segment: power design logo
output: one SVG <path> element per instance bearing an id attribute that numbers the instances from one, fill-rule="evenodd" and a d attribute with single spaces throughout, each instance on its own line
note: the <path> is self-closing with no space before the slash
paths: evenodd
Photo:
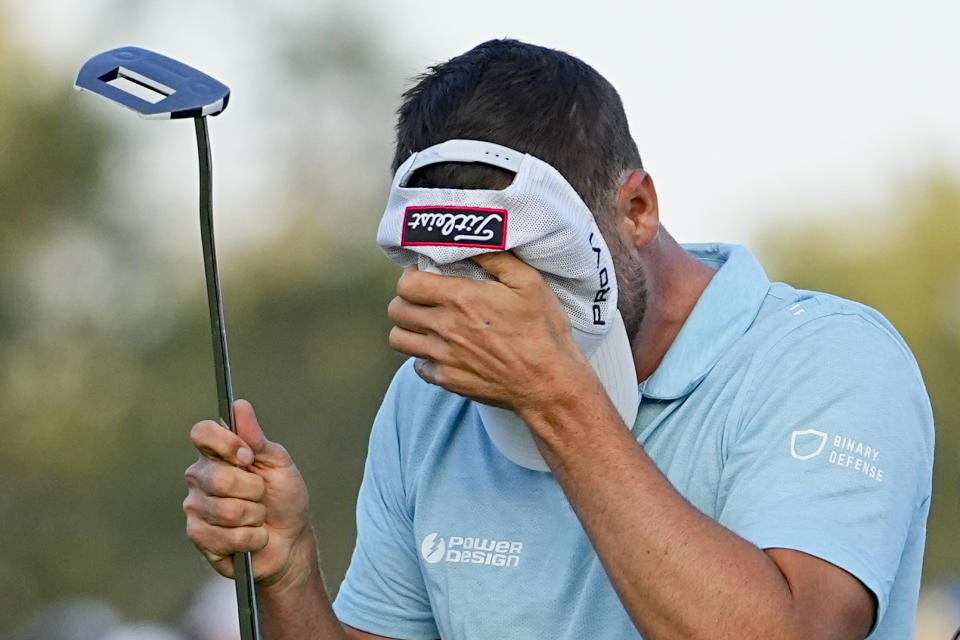
<path id="1" fill-rule="evenodd" d="M 500 209 L 442 206 L 410 206 L 405 209 L 401 246 L 450 246 L 504 249 L 506 245 L 506 232 L 507 210 Z"/>
<path id="2" fill-rule="evenodd" d="M 435 533 L 431 533 L 424 538 L 421 545 L 421 552 L 424 559 L 427 563 L 434 564 L 442 560 L 445 554 L 446 546 L 444 539 Z"/>
<path id="3" fill-rule="evenodd" d="M 427 564 L 436 564 L 442 562 L 492 566 L 493 567 L 514 567 L 518 565 L 523 548 L 523 542 L 498 540 L 468 536 L 450 536 L 446 539 L 434 531 L 424 537 L 420 546 L 421 555 Z"/>

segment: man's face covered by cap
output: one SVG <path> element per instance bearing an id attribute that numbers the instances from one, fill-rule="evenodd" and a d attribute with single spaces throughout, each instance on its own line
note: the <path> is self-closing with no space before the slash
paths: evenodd
<path id="1" fill-rule="evenodd" d="M 619 188 L 623 185 L 612 186 L 605 210 L 591 211 L 610 252 L 616 273 L 619 292 L 618 304 L 628 335 L 632 338 L 638 331 L 645 314 L 647 285 L 644 271 L 635 247 L 630 246 L 621 231 L 616 202 Z M 456 162 L 447 162 L 421 167 L 409 177 L 408 187 L 440 189 L 445 188 L 503 190 L 512 184 L 515 174 L 503 168 L 476 163 Z"/>
<path id="2" fill-rule="evenodd" d="M 535 156 L 482 140 L 451 139 L 412 154 L 396 171 L 378 233 L 378 244 L 387 256 L 402 266 L 417 265 L 420 271 L 475 280 L 494 279 L 475 259 L 485 254 L 508 251 L 540 273 L 543 283 L 553 292 L 566 313 L 573 341 L 592 367 L 626 424 L 632 424 L 638 404 L 636 372 L 626 327 L 618 309 L 619 287 L 613 258 L 593 215 L 580 196 L 558 170 Z M 538 470 L 547 469 L 522 421 L 508 411 L 503 413 L 481 403 L 477 409 L 495 444 L 516 463 Z M 411 186 L 412 179 L 423 167 L 448 166 L 455 162 L 492 166 L 512 173 L 513 181 L 502 189 Z M 635 277 L 635 261 L 613 224 L 618 255 L 631 277 Z"/>

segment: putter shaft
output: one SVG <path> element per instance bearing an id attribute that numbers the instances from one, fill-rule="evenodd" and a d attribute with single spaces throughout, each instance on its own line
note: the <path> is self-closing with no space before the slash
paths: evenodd
<path id="1" fill-rule="evenodd" d="M 215 248 L 212 212 L 212 170 L 211 153 L 206 116 L 194 117 L 198 149 L 200 174 L 200 224 L 215 369 L 219 415 L 224 424 L 232 431 L 236 432 L 233 415 L 233 393 L 227 345 L 226 331 Z M 234 555 L 235 578 L 241 636 L 241 640 L 261 640 L 258 608 L 250 552 L 244 552 Z"/>
<path id="2" fill-rule="evenodd" d="M 198 147 L 200 174 L 200 222 L 214 357 L 219 414 L 224 425 L 235 432 L 233 412 L 233 396 L 223 311 L 213 234 L 211 152 L 205 115 L 218 115 L 226 108 L 230 94 L 229 88 L 215 79 L 187 65 L 155 52 L 136 47 L 123 47 L 103 52 L 86 61 L 79 71 L 75 84 L 78 89 L 89 91 L 131 109 L 144 118 L 159 119 L 194 118 Z M 234 557 L 235 577 L 242 640 L 261 640 L 259 619 L 250 553 L 239 553 Z M 139 91 L 132 91 L 119 80 L 139 86 Z M 151 93 L 157 100 L 143 96 L 140 89 Z"/>

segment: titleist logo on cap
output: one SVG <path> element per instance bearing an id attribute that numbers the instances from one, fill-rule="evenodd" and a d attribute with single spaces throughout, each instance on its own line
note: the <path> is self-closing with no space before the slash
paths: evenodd
<path id="1" fill-rule="evenodd" d="M 477 247 L 504 249 L 506 245 L 506 229 L 507 211 L 503 209 L 443 206 L 410 206 L 405 209 L 403 230 L 401 242 L 401 246 L 421 246 L 425 245 L 446 246 Z"/>

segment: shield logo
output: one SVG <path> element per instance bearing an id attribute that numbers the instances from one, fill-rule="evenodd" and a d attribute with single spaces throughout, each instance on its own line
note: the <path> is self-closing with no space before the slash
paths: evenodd
<path id="1" fill-rule="evenodd" d="M 791 456 L 796 459 L 801 460 L 808 460 L 818 455 L 823 451 L 828 435 L 829 434 L 813 429 L 807 429 L 794 431 L 791 436 L 790 447 Z"/>

